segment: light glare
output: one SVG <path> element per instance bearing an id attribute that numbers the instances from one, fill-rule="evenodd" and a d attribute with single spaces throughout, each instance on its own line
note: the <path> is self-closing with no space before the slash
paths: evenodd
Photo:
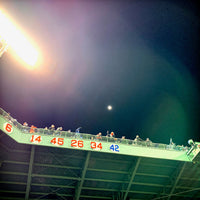
<path id="1" fill-rule="evenodd" d="M 38 59 L 38 53 L 37 51 L 30 43 L 20 31 L 21 30 L 17 29 L 15 25 L 0 11 L 0 35 L 14 51 L 21 59 L 29 65 L 34 66 L 36 63 Z"/>

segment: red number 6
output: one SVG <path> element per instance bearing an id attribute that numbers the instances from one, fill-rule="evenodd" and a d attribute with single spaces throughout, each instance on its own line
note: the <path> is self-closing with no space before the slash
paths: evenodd
<path id="1" fill-rule="evenodd" d="M 5 123 L 4 126 L 5 131 L 9 133 L 11 133 L 13 130 L 12 125 L 8 123 Z"/>

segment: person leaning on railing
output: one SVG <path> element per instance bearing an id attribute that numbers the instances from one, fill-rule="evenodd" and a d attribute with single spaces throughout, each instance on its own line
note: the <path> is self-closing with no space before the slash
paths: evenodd
<path id="1" fill-rule="evenodd" d="M 125 136 L 122 136 L 121 140 L 120 138 L 120 143 L 125 144 L 126 144 L 126 141 Z"/>
<path id="2" fill-rule="evenodd" d="M 11 121 L 12 117 L 11 119 L 10 113 L 6 113 L 5 116 L 6 119 L 10 121 Z"/>
<path id="3" fill-rule="evenodd" d="M 48 132 L 52 135 L 53 135 L 55 131 L 55 125 L 53 123 L 49 128 L 50 131 Z"/>
<path id="4" fill-rule="evenodd" d="M 96 138 L 98 141 L 102 139 L 102 133 L 100 131 L 96 136 Z"/>
<path id="5" fill-rule="evenodd" d="M 28 124 L 29 123 L 25 122 L 23 124 L 23 128 L 24 132 L 28 132 L 29 129 Z"/>
<path id="6" fill-rule="evenodd" d="M 44 130 L 44 134 L 49 134 L 49 130 L 48 127 L 45 127 Z"/>
<path id="7" fill-rule="evenodd" d="M 23 125 L 24 127 L 28 127 L 28 123 L 26 122 L 24 122 Z"/>
<path id="8" fill-rule="evenodd" d="M 56 132 L 57 137 L 58 136 L 61 135 L 61 131 L 64 129 L 62 127 L 58 127 L 55 132 Z"/>
<path id="9" fill-rule="evenodd" d="M 17 127 L 18 127 L 18 123 L 19 124 L 17 120 L 18 119 L 11 118 L 11 122 Z"/>
<path id="10" fill-rule="evenodd" d="M 148 138 L 147 137 L 145 143 L 147 147 L 152 146 L 152 141 Z"/>
<path id="11" fill-rule="evenodd" d="M 138 136 L 140 135 L 136 135 L 136 137 L 133 141 L 133 145 L 140 145 L 142 141 L 142 139 Z"/>
<path id="12" fill-rule="evenodd" d="M 117 142 L 117 138 L 115 138 L 115 136 L 114 132 L 111 132 L 110 135 L 110 141 L 113 142 L 111 141 Z"/>
<path id="13" fill-rule="evenodd" d="M 82 138 L 80 133 L 80 129 L 83 127 L 78 127 L 75 131 L 75 138 Z"/>
<path id="14" fill-rule="evenodd" d="M 29 133 L 30 132 L 31 133 L 35 133 L 35 131 L 37 127 L 33 125 L 31 125 Z"/>
<path id="15" fill-rule="evenodd" d="M 115 136 L 114 132 L 111 132 L 110 135 L 110 137 L 114 138 Z"/>

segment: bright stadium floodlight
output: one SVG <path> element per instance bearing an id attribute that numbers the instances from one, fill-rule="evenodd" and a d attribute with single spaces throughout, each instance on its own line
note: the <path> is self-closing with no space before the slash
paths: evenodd
<path id="1" fill-rule="evenodd" d="M 4 13 L 0 10 L 0 38 L 2 38 L 10 48 L 14 49 L 13 50 L 24 62 L 33 67 L 36 63 L 38 59 L 38 53 L 37 51 L 29 41 L 25 37 L 22 32 L 18 29 Z"/>
<path id="2" fill-rule="evenodd" d="M 4 39 L 0 37 L 0 58 L 2 56 L 5 51 L 7 51 L 8 47 L 8 45 Z"/>

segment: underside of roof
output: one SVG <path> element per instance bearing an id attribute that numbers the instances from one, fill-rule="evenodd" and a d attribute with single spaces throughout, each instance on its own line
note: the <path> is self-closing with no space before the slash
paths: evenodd
<path id="1" fill-rule="evenodd" d="M 171 199 L 200 199 L 200 166 L 191 162 L 185 162 L 162 159 L 148 158 L 98 152 L 72 149 L 58 148 L 21 144 L 18 143 L 1 131 L 0 138 L 0 149 L 1 153 L 0 160 L 0 199 L 6 200 L 37 199 L 79 199 L 83 200 L 88 199 L 114 199 L 119 200 L 132 199 L 137 200 L 142 199 L 146 200 Z"/>

